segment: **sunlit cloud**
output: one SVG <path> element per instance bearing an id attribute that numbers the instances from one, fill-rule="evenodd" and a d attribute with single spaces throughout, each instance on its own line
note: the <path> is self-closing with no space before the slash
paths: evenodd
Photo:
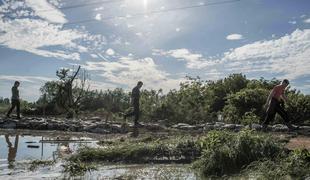
<path id="1" fill-rule="evenodd" d="M 90 35 L 87 31 L 80 29 L 64 29 L 62 24 L 66 22 L 65 15 L 54 6 L 45 0 L 28 0 L 24 2 L 18 2 L 8 1 L 0 7 L 0 11 L 5 13 L 0 18 L 0 41 L 0 45 L 13 49 L 24 51 L 45 57 L 53 57 L 59 59 L 80 60 L 81 53 L 89 53 L 94 50 L 102 50 L 106 42 L 105 38 L 101 35 Z M 14 15 L 14 19 L 7 19 L 7 13 L 10 13 Z M 57 5 L 57 1 L 53 3 Z M 84 45 L 81 44 L 85 41 Z"/>
<path id="2" fill-rule="evenodd" d="M 243 36 L 240 34 L 231 34 L 227 36 L 226 39 L 229 40 L 239 40 L 243 39 Z"/>
<path id="3" fill-rule="evenodd" d="M 153 55 L 160 56 L 172 57 L 177 59 L 179 61 L 183 61 L 186 63 L 186 67 L 192 69 L 201 69 L 206 68 L 206 67 L 215 65 L 219 61 L 215 59 L 209 59 L 205 58 L 202 54 L 197 53 L 193 53 L 189 50 L 184 48 L 180 49 L 178 49 L 166 51 L 158 49 L 154 49 L 153 51 Z"/>
<path id="4" fill-rule="evenodd" d="M 95 19 L 99 21 L 102 19 L 101 14 L 96 14 Z"/>
<path id="5" fill-rule="evenodd" d="M 306 23 L 310 23 L 310 18 L 306 19 L 302 22 Z"/>
<path id="6" fill-rule="evenodd" d="M 275 77 L 294 79 L 304 76 L 310 75 L 310 63 L 309 59 L 310 55 L 310 29 L 301 30 L 297 29 L 290 34 L 281 37 L 277 39 L 258 41 L 235 48 L 222 54 L 219 58 L 213 57 L 205 57 L 201 54 L 197 53 L 192 53 L 187 49 L 179 49 L 166 51 L 160 50 L 154 50 L 153 55 L 160 55 L 174 58 L 179 61 L 185 61 L 188 68 L 195 68 L 216 71 L 217 75 L 223 74 L 236 73 L 234 72 L 250 73 L 259 72 L 267 74 L 272 72 Z"/>
<path id="7" fill-rule="evenodd" d="M 92 72 L 96 72 L 105 79 L 106 82 L 120 85 L 124 85 L 128 87 L 134 86 L 138 82 L 136 81 L 141 81 L 145 82 L 145 88 L 157 89 L 161 88 L 166 91 L 170 89 L 178 88 L 179 83 L 185 78 L 172 78 L 170 74 L 164 71 L 160 70 L 158 66 L 155 63 L 153 59 L 148 57 L 140 59 L 135 59 L 131 56 L 129 57 L 121 57 L 118 61 L 110 62 L 105 61 L 97 62 L 90 62 L 92 61 L 87 62 L 84 68 Z"/>
<path id="8" fill-rule="evenodd" d="M 112 49 L 110 48 L 106 50 L 106 54 L 110 56 L 113 56 L 115 53 L 116 52 Z"/>
<path id="9" fill-rule="evenodd" d="M 46 0 L 26 0 L 26 5 L 32 8 L 36 15 L 50 22 L 55 23 L 59 23 L 63 24 L 67 22 L 68 22 L 64 14 Z"/>

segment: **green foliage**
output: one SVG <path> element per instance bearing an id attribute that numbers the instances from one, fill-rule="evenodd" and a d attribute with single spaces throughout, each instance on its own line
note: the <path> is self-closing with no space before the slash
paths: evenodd
<path id="1" fill-rule="evenodd" d="M 92 164 L 86 163 L 84 163 L 78 160 L 74 161 L 68 161 L 68 163 L 64 165 L 63 164 L 64 169 L 64 173 L 65 172 L 70 174 L 70 176 L 83 176 L 86 172 L 94 170 L 97 170 L 96 166 Z"/>
<path id="2" fill-rule="evenodd" d="M 83 99 L 82 98 L 81 105 L 81 109 L 85 111 L 95 111 L 99 109 L 104 109 L 110 112 L 115 113 L 122 112 L 126 110 L 129 106 L 130 97 L 128 93 L 126 93 L 123 89 L 119 88 L 117 88 L 113 90 L 100 91 L 94 90 L 96 91 L 89 91 Z"/>
<path id="3" fill-rule="evenodd" d="M 266 101 L 266 97 L 268 96 L 268 91 L 264 89 L 258 88 L 254 89 L 244 89 L 234 94 L 229 95 L 227 99 L 227 103 L 223 110 L 223 113 L 225 121 L 235 123 L 240 123 L 241 118 L 244 118 L 245 114 L 251 112 L 258 117 L 263 118 L 264 116 L 265 111 L 263 107 Z"/>
<path id="4" fill-rule="evenodd" d="M 7 98 L 0 97 L 0 113 L 4 113 L 3 114 L 7 112 L 10 106 L 10 100 Z"/>
<path id="5" fill-rule="evenodd" d="M 178 90 L 174 89 L 165 94 L 160 90 L 142 90 L 140 101 L 141 121 L 150 122 L 164 121 L 166 125 L 181 123 L 195 124 L 218 121 L 217 115 L 222 114 L 225 121 L 229 123 L 239 123 L 246 124 L 257 123 L 263 120 L 266 110 L 263 106 L 266 102 L 270 90 L 276 85 L 280 83 L 278 79 L 266 80 L 262 78 L 258 80 L 249 80 L 242 74 L 232 74 L 225 78 L 215 81 L 206 81 L 199 78 L 192 78 L 188 77 L 187 81 L 181 83 Z M 131 107 L 130 100 L 130 94 L 119 87 L 113 90 L 98 91 L 98 90 L 84 92 L 83 96 L 75 106 L 85 113 L 96 114 L 96 111 L 101 111 L 105 114 L 109 114 L 115 119 L 119 119 L 121 113 L 126 111 Z M 37 110 L 36 113 L 42 114 L 44 109 L 47 115 L 56 115 L 62 109 L 56 104 L 59 100 L 57 94 L 62 81 L 66 81 L 69 77 L 66 72 L 57 72 L 61 81 L 55 81 L 47 82 L 41 89 L 42 95 L 35 105 Z M 289 100 L 285 107 L 294 123 L 301 124 L 310 120 L 310 96 L 302 94 L 294 89 L 287 92 Z M 78 90 L 73 88 L 73 95 Z"/>
<path id="6" fill-rule="evenodd" d="M 290 117 L 294 123 L 298 123 L 300 124 L 306 121 L 306 120 L 310 120 L 310 95 L 305 95 L 295 91 L 292 91 L 288 93 L 288 98 L 289 100 L 287 104 L 286 103 L 286 108 L 290 116 Z"/>
<path id="7" fill-rule="evenodd" d="M 192 124 L 200 123 L 208 121 L 212 115 L 209 110 L 209 106 L 207 104 L 207 93 L 206 88 L 207 90 L 207 84 L 203 81 L 198 78 L 196 79 L 189 79 L 189 81 L 180 84 L 180 90 L 177 91 L 175 90 L 170 91 L 165 97 L 162 104 L 157 111 L 157 115 L 163 119 L 168 119 L 170 123 L 175 123 L 182 122 Z"/>
<path id="8" fill-rule="evenodd" d="M 246 112 L 242 117 L 240 123 L 244 125 L 250 125 L 254 123 L 258 123 L 256 124 L 260 123 L 260 117 L 259 117 L 252 111 L 250 112 Z"/>
<path id="9" fill-rule="evenodd" d="M 305 178 L 310 176 L 310 153 L 309 151 L 305 149 L 301 150 L 302 149 L 297 149 L 290 153 L 284 157 L 276 159 L 277 160 L 266 159 L 259 161 L 254 162 L 250 165 L 244 170 L 244 174 L 253 174 L 259 178 L 257 179 L 305 179 Z"/>
<path id="10" fill-rule="evenodd" d="M 175 137 L 172 139 L 152 139 L 126 142 L 109 142 L 105 148 L 84 148 L 80 150 L 77 154 L 71 157 L 71 161 L 76 161 L 78 160 L 84 162 L 100 161 L 109 162 L 139 163 L 158 162 L 179 162 L 191 162 L 195 159 L 201 155 L 201 151 L 195 140 L 191 138 L 187 137 Z M 107 143 L 99 143 L 104 145 Z"/>
<path id="11" fill-rule="evenodd" d="M 200 159 L 194 163 L 194 168 L 199 169 L 202 174 L 206 176 L 221 176 L 225 174 L 231 174 L 239 172 L 243 168 L 250 164 L 252 162 L 265 158 L 269 158 L 271 159 L 278 156 L 284 149 L 273 139 L 269 137 L 255 133 L 256 132 L 246 130 L 235 134 L 224 131 L 212 131 L 207 134 L 207 136 L 201 139 L 200 144 L 202 148 L 202 155 Z"/>
<path id="12" fill-rule="evenodd" d="M 29 170 L 33 171 L 37 169 L 38 167 L 43 166 L 51 166 L 55 164 L 55 161 L 49 160 L 35 160 L 31 162 L 29 168 Z"/>

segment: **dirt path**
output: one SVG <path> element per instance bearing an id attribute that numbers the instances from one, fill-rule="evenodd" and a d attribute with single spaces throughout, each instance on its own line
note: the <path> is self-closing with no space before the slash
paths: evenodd
<path id="1" fill-rule="evenodd" d="M 296 136 L 298 137 L 291 138 L 287 144 L 286 147 L 289 149 L 293 149 L 291 150 L 300 148 L 302 149 L 305 148 L 305 149 L 310 150 L 310 137 L 302 136 Z"/>

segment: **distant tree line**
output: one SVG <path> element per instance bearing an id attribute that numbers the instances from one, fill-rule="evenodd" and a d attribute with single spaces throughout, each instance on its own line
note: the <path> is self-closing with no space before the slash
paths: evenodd
<path id="1" fill-rule="evenodd" d="M 264 105 L 267 97 L 271 89 L 281 82 L 276 79 L 268 80 L 262 79 L 247 79 L 245 75 L 241 74 L 232 74 L 225 78 L 214 81 L 200 79 L 199 77 L 195 78 L 188 77 L 186 82 L 181 83 L 178 90 L 174 89 L 165 94 L 161 90 L 142 90 L 140 102 L 140 106 L 142 113 L 142 120 L 149 122 L 156 122 L 161 121 L 167 124 L 184 123 L 194 124 L 210 122 L 221 120 L 228 123 L 238 123 L 245 124 L 258 123 L 262 121 L 265 115 Z M 130 107 L 130 94 L 119 88 L 102 91 L 85 89 L 85 86 L 70 87 L 72 91 L 72 96 L 76 96 L 76 94 L 80 94 L 79 99 L 74 104 L 67 108 L 72 108 L 76 115 L 88 114 L 96 114 L 96 112 L 103 112 L 110 115 L 113 118 L 120 118 L 122 112 L 127 111 Z M 64 103 L 59 103 L 65 97 L 59 95 L 60 84 L 64 82 L 60 80 L 47 82 L 41 88 L 42 95 L 37 102 L 31 105 L 32 112 L 25 110 L 25 113 L 31 113 L 39 115 L 43 115 L 43 111 L 47 115 L 58 115 L 68 112 L 65 109 Z M 297 124 L 309 123 L 310 117 L 310 95 L 305 95 L 294 89 L 288 89 L 286 93 L 289 99 L 286 108 L 292 121 Z M 275 119 L 280 120 L 280 118 Z"/>

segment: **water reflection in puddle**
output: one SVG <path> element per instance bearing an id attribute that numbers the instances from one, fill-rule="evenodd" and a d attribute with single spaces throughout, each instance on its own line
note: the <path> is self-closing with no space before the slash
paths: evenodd
<path id="1" fill-rule="evenodd" d="M 96 146 L 96 141 L 92 139 L 85 137 L 78 137 L 70 135 L 63 135 L 61 134 L 57 136 L 56 134 L 49 135 L 31 135 L 19 132 L 17 133 L 11 132 L 5 133 L 0 134 L 0 175 L 3 174 L 14 171 L 15 173 L 21 169 L 26 169 L 20 165 L 33 160 L 55 160 L 69 155 L 77 150 L 83 146 Z"/>

